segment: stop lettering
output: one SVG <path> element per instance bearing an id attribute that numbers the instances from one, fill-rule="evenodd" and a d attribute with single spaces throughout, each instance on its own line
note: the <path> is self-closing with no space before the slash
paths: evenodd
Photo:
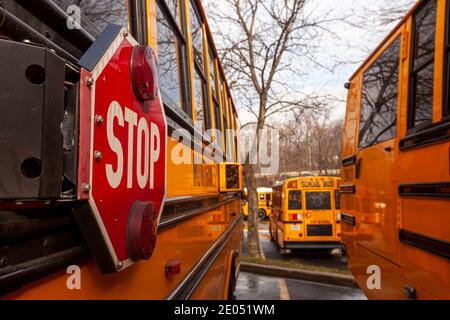
<path id="1" fill-rule="evenodd" d="M 134 177 L 136 177 L 138 186 L 142 189 L 147 188 L 154 189 L 155 185 L 155 163 L 159 160 L 161 151 L 161 136 L 158 126 L 152 122 L 148 123 L 145 117 L 138 118 L 138 114 L 126 107 L 123 110 L 118 102 L 114 101 L 109 106 L 107 117 L 107 138 L 110 149 L 116 154 L 117 162 L 115 166 L 110 163 L 106 163 L 106 174 L 109 185 L 114 189 L 118 188 L 126 176 L 126 188 L 132 189 L 134 184 Z M 124 147 L 116 135 L 124 136 L 124 130 L 127 130 L 128 143 L 124 154 Z M 127 157 L 127 167 L 124 171 L 124 158 Z"/>

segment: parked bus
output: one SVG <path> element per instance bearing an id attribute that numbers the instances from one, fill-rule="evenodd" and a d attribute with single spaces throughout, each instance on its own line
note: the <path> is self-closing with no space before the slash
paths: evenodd
<path id="1" fill-rule="evenodd" d="M 341 232 L 340 221 L 339 188 L 340 178 L 330 177 L 304 177 L 290 179 L 273 186 L 272 213 L 270 217 L 270 231 L 271 239 L 276 242 L 282 253 L 289 253 L 295 249 L 318 249 L 325 250 L 330 252 L 335 249 L 340 247 Z"/>
<path id="2" fill-rule="evenodd" d="M 348 86 L 349 90 L 343 142 L 343 159 L 341 195 L 342 207 L 343 239 L 346 249 L 349 267 L 360 286 L 370 299 L 450 299 L 450 218 L 449 214 L 450 202 L 450 141 L 450 92 L 449 88 L 450 74 L 450 3 L 445 0 L 422 0 L 417 3 L 352 77 Z"/>
<path id="3" fill-rule="evenodd" d="M 257 189 L 258 199 L 258 215 L 261 220 L 265 220 L 270 217 L 271 213 L 272 189 L 273 188 L 259 188 Z"/>
<path id="4" fill-rule="evenodd" d="M 7 0 L 0 3 L 0 74 L 0 98 L 1 114 L 0 121 L 0 197 L 0 296 L 8 299 L 233 299 L 242 242 L 242 170 L 237 151 L 237 113 L 200 0 L 99 0 L 86 1 L 34 0 Z"/>

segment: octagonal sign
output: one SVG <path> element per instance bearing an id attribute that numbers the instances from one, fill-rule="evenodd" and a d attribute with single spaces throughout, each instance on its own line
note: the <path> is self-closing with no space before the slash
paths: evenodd
<path id="1" fill-rule="evenodd" d="M 137 98 L 133 87 L 132 62 L 133 53 L 138 44 L 125 30 L 111 24 L 102 34 L 79 62 L 82 68 L 80 95 L 80 145 L 78 191 L 78 199 L 85 200 L 85 206 L 76 213 L 77 220 L 100 267 L 104 273 L 117 272 L 130 266 L 136 261 L 150 259 L 155 246 L 157 229 L 165 199 L 166 189 L 166 164 L 167 126 L 164 108 L 158 93 L 154 100 L 141 101 Z"/>

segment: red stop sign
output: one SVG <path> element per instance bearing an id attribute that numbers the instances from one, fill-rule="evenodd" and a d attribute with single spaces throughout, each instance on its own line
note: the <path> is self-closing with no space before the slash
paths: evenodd
<path id="1" fill-rule="evenodd" d="M 132 265 L 135 261 L 149 259 L 155 246 L 157 228 L 164 204 L 166 191 L 166 165 L 167 125 L 164 109 L 159 95 L 152 101 L 139 101 L 133 89 L 131 65 L 133 50 L 137 45 L 136 41 L 123 30 L 117 30 L 115 37 L 110 36 L 110 44 L 106 51 L 100 52 L 98 48 L 90 49 L 92 55 L 100 57 L 91 71 L 82 71 L 82 78 L 81 100 L 79 198 L 89 200 L 90 213 L 98 227 L 96 230 L 104 241 L 102 251 L 108 253 L 114 269 L 118 271 Z M 92 229 L 82 225 L 85 235 Z M 98 244 L 92 243 L 90 249 L 95 251 Z"/>

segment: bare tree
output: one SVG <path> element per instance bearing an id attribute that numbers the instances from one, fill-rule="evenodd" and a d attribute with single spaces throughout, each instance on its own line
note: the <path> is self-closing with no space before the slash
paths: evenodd
<path id="1" fill-rule="evenodd" d="M 281 130 L 282 134 L 282 149 L 283 159 L 280 168 L 281 175 L 277 179 L 283 179 L 284 175 L 288 173 L 303 172 L 309 172 L 324 175 L 334 175 L 340 167 L 341 154 L 342 134 L 343 127 L 341 120 L 330 120 L 330 110 L 325 106 L 321 112 L 314 111 L 294 115 L 293 119 L 286 121 L 284 128 Z"/>
<path id="2" fill-rule="evenodd" d="M 221 12 L 217 13 L 219 9 L 211 10 L 213 20 L 220 25 L 216 33 L 219 39 L 222 62 L 235 95 L 239 97 L 238 101 L 255 120 L 249 123 L 253 132 L 252 136 L 256 137 L 256 149 L 260 149 L 261 139 L 260 132 L 268 126 L 268 120 L 274 117 L 286 115 L 295 110 L 303 110 L 317 107 L 311 102 L 311 97 L 306 97 L 295 90 L 296 82 L 302 74 L 302 65 L 314 63 L 320 65 L 319 61 L 315 61 L 314 51 L 324 30 L 324 25 L 332 20 L 326 12 L 321 15 L 314 15 L 309 12 L 307 6 L 311 1 L 307 0 L 225 0 L 221 5 Z M 249 255 L 255 257 L 260 256 L 260 251 L 258 237 L 257 198 L 255 175 L 259 169 L 259 165 L 255 166 L 245 165 L 246 183 L 249 193 Z M 246 164 L 250 163 L 247 158 Z"/>

